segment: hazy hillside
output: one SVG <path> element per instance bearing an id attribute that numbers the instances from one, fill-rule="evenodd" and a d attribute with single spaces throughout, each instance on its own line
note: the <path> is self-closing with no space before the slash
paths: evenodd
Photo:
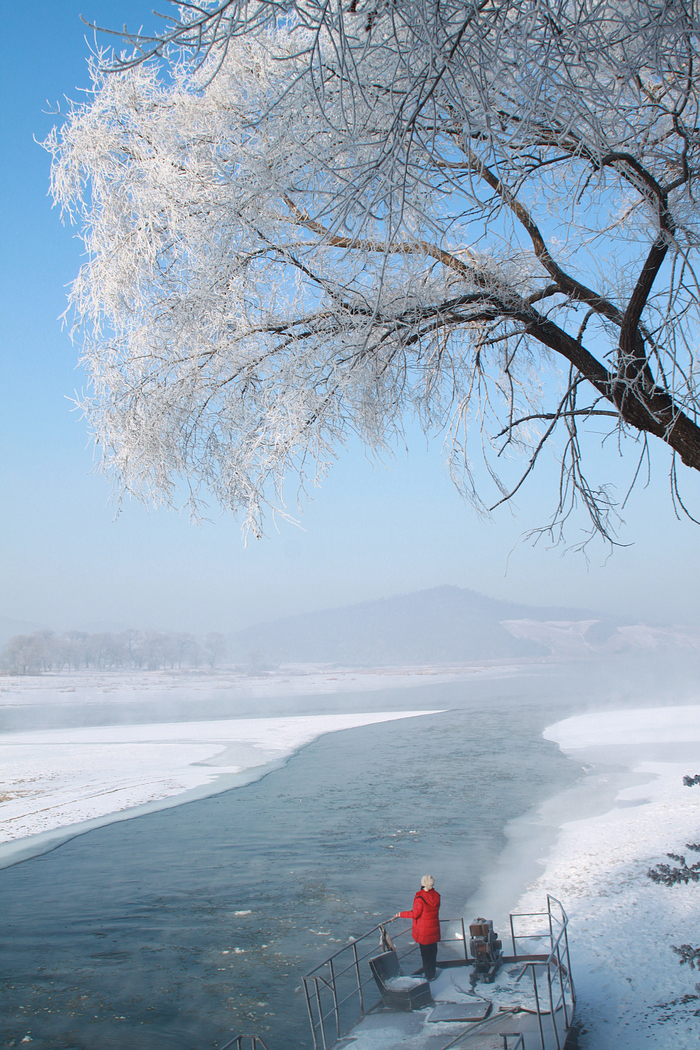
<path id="1" fill-rule="evenodd" d="M 419 592 L 317 612 L 294 616 L 245 629 L 232 636 L 229 657 L 234 660 L 271 663 L 298 662 L 324 662 L 363 666 L 404 665 L 545 656 L 552 652 L 548 645 L 531 638 L 517 637 L 502 625 L 500 621 L 539 620 L 596 620 L 602 618 L 591 611 L 560 608 L 541 608 L 492 599 L 469 590 L 451 586 L 444 586 Z"/>
<path id="2" fill-rule="evenodd" d="M 628 619 L 614 619 L 592 610 L 563 607 L 537 606 L 498 600 L 456 586 L 443 586 L 414 593 L 291 617 L 245 629 L 230 637 L 229 659 L 258 668 L 290 662 L 333 663 L 348 666 L 402 666 L 550 656 L 560 659 L 584 659 L 647 651 L 700 652 L 700 630 L 681 626 L 647 625 Z"/>

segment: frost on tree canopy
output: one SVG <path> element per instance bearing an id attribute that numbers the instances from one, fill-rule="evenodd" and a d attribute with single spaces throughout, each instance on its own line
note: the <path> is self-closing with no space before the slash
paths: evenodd
<path id="1" fill-rule="evenodd" d="M 563 464 L 550 529 L 556 532 L 579 501 L 591 515 L 593 530 L 611 538 L 613 504 L 604 480 L 588 480 L 584 470 L 585 428 L 617 430 L 636 474 L 651 435 L 671 447 L 672 492 L 677 497 L 676 459 L 700 470 L 696 364 L 697 321 L 698 23 L 694 2 L 561 1 L 352 3 L 330 5 L 217 3 L 185 10 L 185 24 L 174 22 L 162 42 L 137 39 L 140 54 L 105 72 L 93 65 L 93 91 L 50 136 L 53 195 L 84 236 L 87 258 L 69 297 L 91 384 L 83 405 L 103 455 L 103 467 L 122 489 L 156 501 L 176 502 L 184 478 L 194 511 L 209 493 L 260 532 L 265 507 L 281 507 L 285 476 L 316 483 L 350 434 L 381 453 L 415 415 L 427 433 L 445 433 L 451 472 L 462 492 L 484 511 L 513 496 L 545 447 L 553 441 Z M 166 69 L 138 56 L 167 49 L 167 41 L 185 46 Z M 487 486 L 477 488 L 470 460 L 473 448 L 488 461 Z"/>

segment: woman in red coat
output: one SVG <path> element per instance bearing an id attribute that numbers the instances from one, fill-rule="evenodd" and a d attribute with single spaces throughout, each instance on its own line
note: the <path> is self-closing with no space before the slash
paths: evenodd
<path id="1" fill-rule="evenodd" d="M 416 893 L 412 910 L 398 913 L 394 918 L 412 918 L 412 936 L 420 948 L 423 966 L 423 972 L 426 979 L 432 981 L 436 975 L 437 945 L 441 938 L 439 918 L 440 895 L 434 888 L 434 878 L 430 875 L 424 875 L 421 880 L 421 889 Z"/>

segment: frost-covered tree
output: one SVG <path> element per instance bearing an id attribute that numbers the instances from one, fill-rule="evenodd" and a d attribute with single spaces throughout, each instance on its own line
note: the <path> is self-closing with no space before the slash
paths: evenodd
<path id="1" fill-rule="evenodd" d="M 225 657 L 227 653 L 227 645 L 225 636 L 219 632 L 210 632 L 206 635 L 205 642 L 205 650 L 207 661 L 212 670 L 216 663 Z"/>
<path id="2" fill-rule="evenodd" d="M 690 882 L 700 882 L 700 861 L 689 865 L 684 855 L 672 853 L 667 853 L 667 857 L 676 862 L 676 866 L 671 866 L 665 863 L 661 863 L 648 870 L 648 876 L 654 883 L 672 886 L 682 883 L 686 885 Z M 700 854 L 700 843 L 686 843 L 686 849 Z"/>
<path id="3" fill-rule="evenodd" d="M 30 635 L 13 636 L 0 651 L 0 667 L 5 667 L 13 673 L 28 674 L 57 670 L 77 670 L 82 667 L 100 670 L 112 670 L 125 667 L 140 668 L 146 666 L 148 670 L 158 670 L 163 667 L 180 668 L 185 664 L 197 668 L 201 661 L 201 645 L 192 634 L 180 632 L 139 631 L 130 629 L 118 634 L 101 632 L 91 635 L 85 632 L 69 631 L 58 637 L 51 631 L 43 630 Z M 211 666 L 226 655 L 226 641 L 222 634 L 207 635 L 207 655 Z"/>
<path id="4" fill-rule="evenodd" d="M 648 870 L 647 875 L 653 882 L 671 887 L 682 884 L 686 885 L 690 882 L 700 882 L 700 861 L 689 864 L 683 854 L 667 853 L 667 857 L 677 863 L 674 867 L 665 863 L 660 863 Z M 671 945 L 671 949 L 679 958 L 680 965 L 689 964 L 690 969 L 700 968 L 700 948 L 687 943 L 679 946 Z M 700 785 L 700 774 L 684 775 L 683 780 L 684 786 L 689 787 Z M 700 853 L 700 843 L 686 843 L 686 849 L 696 853 Z M 700 992 L 700 987 L 696 986 Z"/>
<path id="5" fill-rule="evenodd" d="M 107 471 L 122 489 L 156 501 L 177 502 L 184 478 L 194 509 L 208 492 L 260 531 L 266 506 L 281 506 L 286 476 L 316 482 L 350 434 L 382 453 L 415 415 L 428 434 L 446 433 L 451 472 L 464 494 L 485 510 L 513 496 L 550 442 L 562 459 L 551 528 L 556 534 L 576 503 L 584 503 L 598 532 L 610 537 L 613 500 L 604 478 L 590 480 L 583 464 L 594 434 L 610 433 L 609 454 L 630 453 L 633 479 L 644 473 L 649 435 L 670 447 L 672 496 L 679 507 L 677 461 L 699 471 L 697 205 L 700 146 L 697 4 L 688 0 L 313 0 L 283 3 L 206 2 L 181 6 L 161 38 L 132 37 L 134 55 L 95 64 L 93 91 L 51 136 L 54 198 L 80 227 L 88 255 L 70 295 L 91 385 L 84 404 Z M 473 470 L 473 449 L 485 456 L 490 474 Z"/>

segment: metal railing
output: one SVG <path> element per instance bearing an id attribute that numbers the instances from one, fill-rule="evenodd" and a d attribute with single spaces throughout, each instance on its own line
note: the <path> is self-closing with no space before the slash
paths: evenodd
<path id="1" fill-rule="evenodd" d="M 250 1041 L 250 1050 L 270 1050 L 263 1038 L 257 1035 L 245 1035 L 239 1034 L 219 1049 L 222 1050 L 244 1050 L 244 1041 Z"/>
<path id="2" fill-rule="evenodd" d="M 380 929 L 389 923 L 385 921 L 358 938 L 354 939 L 304 976 L 303 982 L 315 1050 L 327 1050 L 367 1014 L 382 1003 L 369 967 L 369 959 L 376 956 L 380 950 L 377 941 Z M 443 936 L 440 943 L 441 951 L 447 945 L 457 946 L 457 960 L 464 964 L 468 963 L 468 943 L 463 919 L 453 920 L 440 920 L 441 927 L 455 927 L 453 936 Z M 411 925 L 391 935 L 400 963 L 418 951 L 418 946 L 410 940 Z"/>
<path id="3" fill-rule="evenodd" d="M 556 1050 L 563 1050 L 567 1033 L 573 1021 L 576 997 L 571 971 L 568 940 L 568 918 L 562 904 L 555 898 L 547 894 L 547 911 L 512 914 L 509 919 L 514 956 L 503 958 L 503 962 L 523 964 L 515 983 L 530 973 L 536 1009 L 527 1011 L 537 1016 L 537 1029 L 527 1033 L 527 1050 L 534 1050 L 532 1042 L 539 1035 L 540 1050 L 547 1050 L 553 1032 Z M 304 976 L 303 982 L 315 1050 L 328 1050 L 368 1014 L 382 1004 L 368 961 L 382 950 L 377 941 L 378 932 L 386 924 L 382 923 L 350 942 Z M 463 920 L 441 920 L 441 926 L 454 928 L 452 935 L 443 937 L 440 947 L 451 946 L 452 959 L 440 959 L 440 965 L 466 966 L 474 963 L 468 956 L 468 942 Z M 411 925 L 391 935 L 400 961 L 409 959 L 419 948 L 410 939 Z M 446 1044 L 445 1050 L 467 1041 L 471 1035 L 489 1029 L 495 1020 L 493 1016 L 470 1024 Z M 501 1033 L 505 1050 L 526 1050 L 525 1036 L 523 1032 Z M 523 951 L 524 941 L 546 941 L 547 952 Z M 403 967 L 407 973 L 411 970 L 411 963 Z"/>
<path id="4" fill-rule="evenodd" d="M 563 1050 L 566 1034 L 573 1020 L 576 996 L 571 970 L 568 940 L 568 918 L 562 904 L 555 898 L 547 894 L 547 912 L 519 913 L 511 914 L 510 920 L 514 959 L 524 961 L 523 970 L 516 980 L 520 981 L 529 968 L 532 978 L 540 1038 L 541 1050 L 545 1050 L 544 1018 L 549 1014 L 557 1050 Z M 518 954 L 518 941 L 539 939 L 544 937 L 549 941 L 549 954 Z M 547 919 L 547 929 L 535 932 L 530 929 L 520 933 L 515 933 L 517 920 L 543 919 Z M 547 986 L 545 1004 L 548 999 L 549 1010 L 542 1008 L 537 978 L 537 970 L 545 977 Z M 560 1032 L 557 1017 L 559 1011 L 563 1011 L 563 1031 Z"/>

